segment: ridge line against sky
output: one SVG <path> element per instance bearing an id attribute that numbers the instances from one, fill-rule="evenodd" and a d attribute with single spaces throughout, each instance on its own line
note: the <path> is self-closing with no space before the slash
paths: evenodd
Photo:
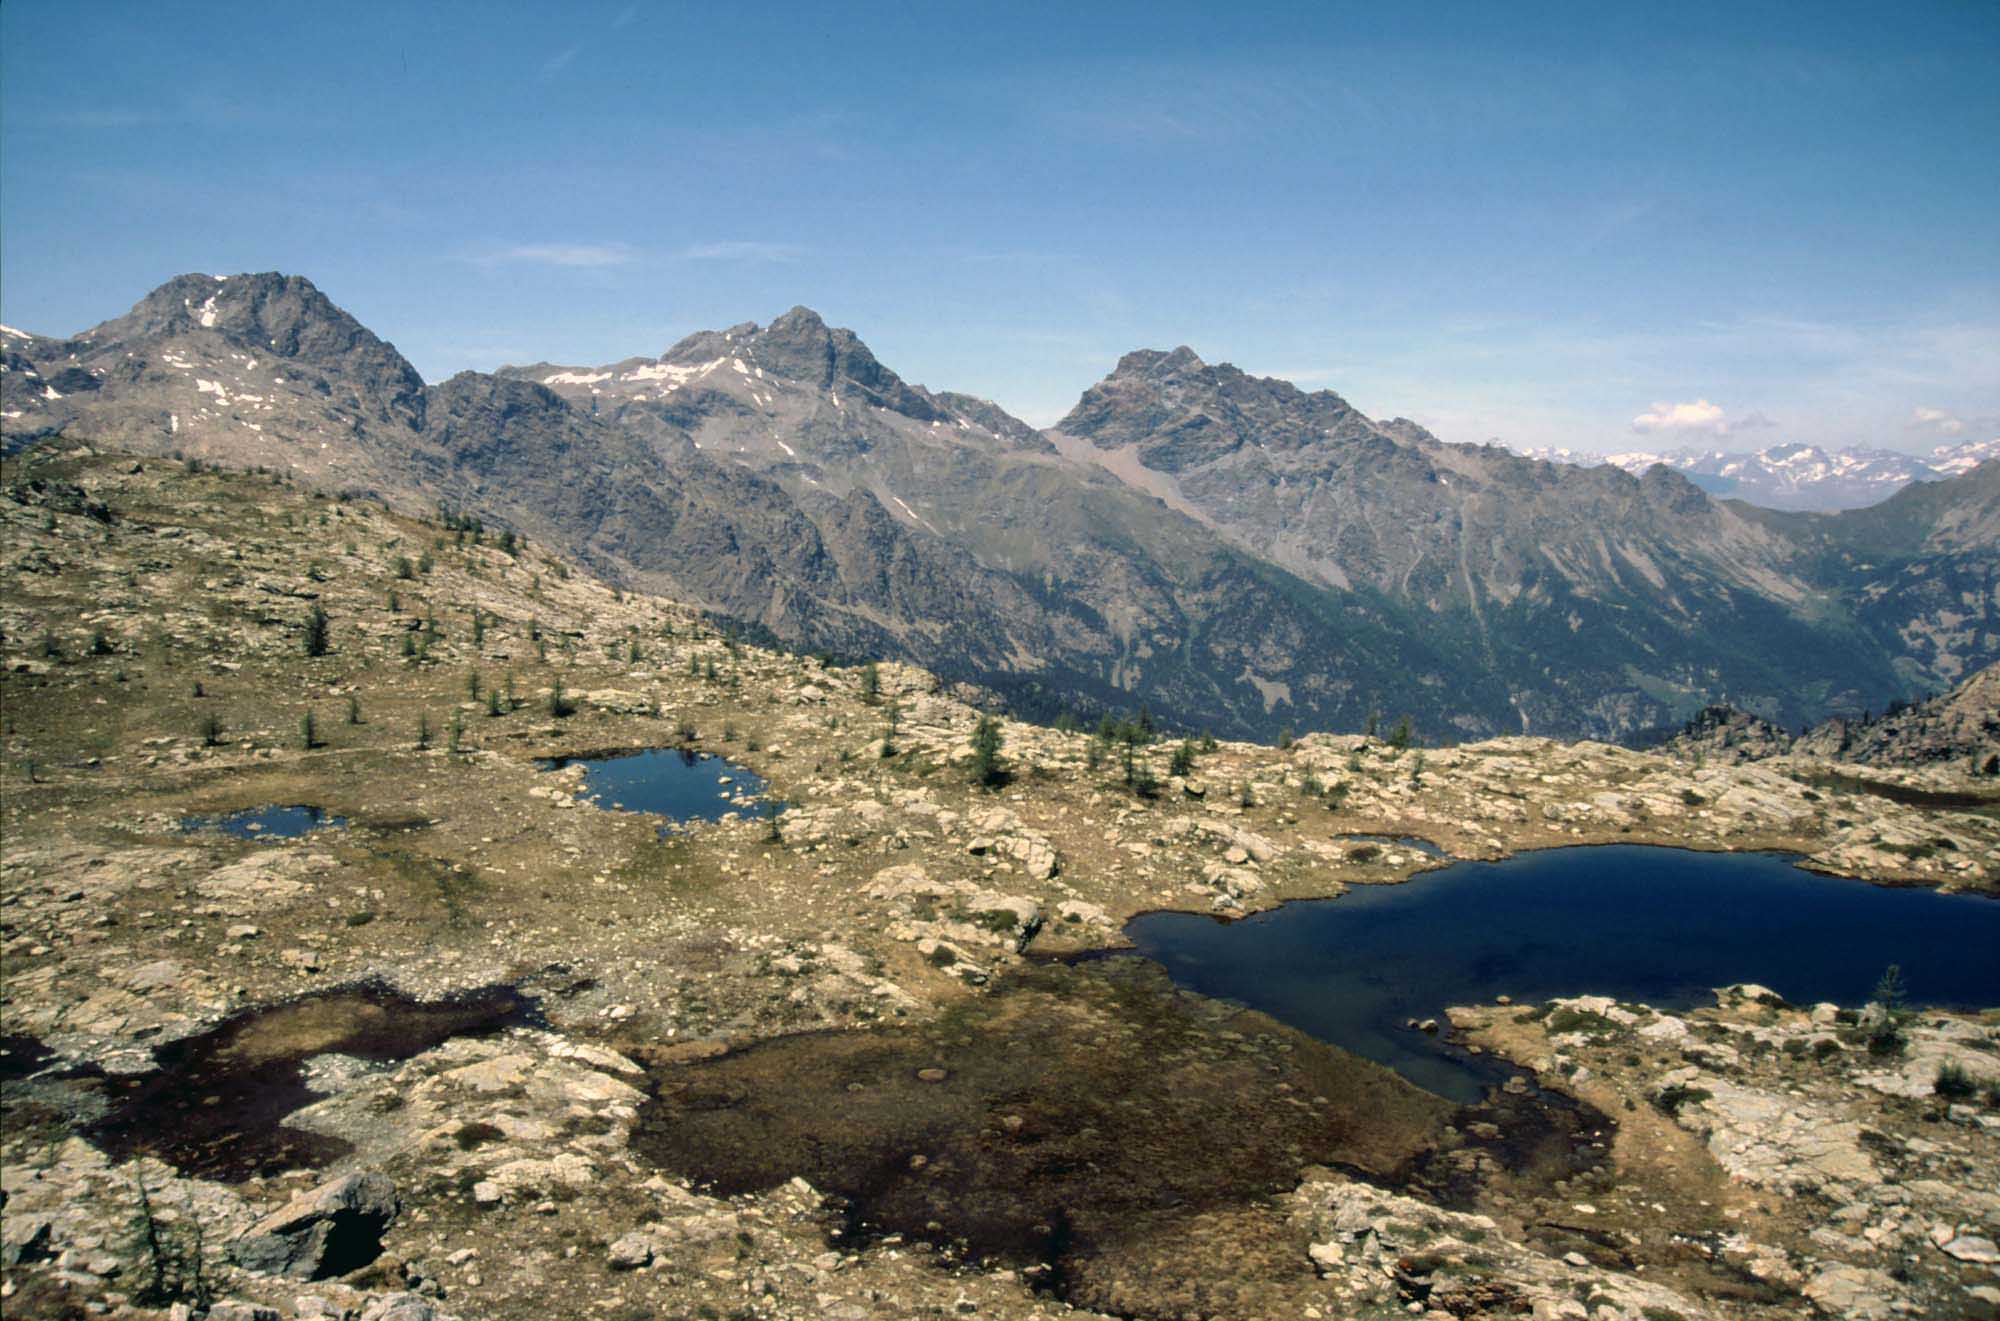
<path id="1" fill-rule="evenodd" d="M 332 15 L 282 9 L 11 0 L 0 8 L 0 321 L 67 335 L 115 315 L 173 274 L 276 269 L 303 275 L 410 357 L 427 380 L 507 362 L 601 363 L 661 351 L 684 334 L 811 305 L 912 381 L 989 397 L 1038 425 L 1054 422 L 1130 348 L 1191 345 L 1204 359 L 1339 392 L 1372 416 L 1411 416 L 1448 439 L 1604 451 L 1697 444 L 1754 450 L 1784 440 L 1913 450 L 2000 433 L 2000 77 L 2000 4 L 1776 6 L 1433 5 L 1416 14 L 1287 6 L 933 5 L 916 10 L 770 4 L 746 13 L 626 0 L 548 8 L 515 3 L 353 4 Z"/>

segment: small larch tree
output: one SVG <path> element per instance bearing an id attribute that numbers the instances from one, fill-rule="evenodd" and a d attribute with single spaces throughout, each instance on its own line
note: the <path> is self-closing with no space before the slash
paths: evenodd
<path id="1" fill-rule="evenodd" d="M 1863 1019 L 1866 1026 L 1867 1046 L 1872 1055 L 1895 1055 L 1902 1051 L 1904 1043 L 1902 1029 L 1909 1016 L 1907 988 L 1899 965 L 1889 964 L 1878 981 Z"/>
<path id="2" fill-rule="evenodd" d="M 981 716 L 975 727 L 970 741 L 973 753 L 972 774 L 975 783 L 986 788 L 996 787 L 1005 779 L 1005 772 L 1000 756 L 1003 740 L 999 723 L 993 716 Z"/>
<path id="3" fill-rule="evenodd" d="M 307 619 L 304 637 L 304 654 L 310 657 L 325 656 L 329 649 L 329 619 L 323 608 L 316 603 Z"/>
<path id="4" fill-rule="evenodd" d="M 899 703 L 893 701 L 887 706 L 884 732 L 880 748 L 880 756 L 885 759 L 895 756 L 897 751 L 895 740 L 899 731 L 900 713 Z"/>

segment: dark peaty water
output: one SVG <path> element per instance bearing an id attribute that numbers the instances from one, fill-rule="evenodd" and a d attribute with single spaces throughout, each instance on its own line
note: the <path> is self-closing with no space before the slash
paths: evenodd
<path id="1" fill-rule="evenodd" d="M 189 1175 L 232 1182 L 327 1164 L 351 1149 L 344 1140 L 285 1125 L 287 1116 L 318 1098 L 308 1085 L 303 1064 L 316 1055 L 339 1054 L 374 1063 L 400 1062 L 457 1036 L 490 1034 L 515 1025 L 539 1023 L 535 1003 L 510 987 L 488 987 L 430 1003 L 415 1000 L 372 982 L 244 1010 L 206 1032 L 155 1048 L 155 1071 L 108 1077 L 91 1067 L 71 1076 L 102 1090 L 107 1112 L 85 1132 L 117 1160 L 143 1153 L 157 1156 Z"/>
<path id="2" fill-rule="evenodd" d="M 1356 888 L 1340 899 L 1297 902 L 1229 924 L 1193 913 L 1142 914 L 1125 928 L 1140 953 L 1159 961 L 1179 985 L 1261 1010 L 1315 1036 L 1394 1068 L 1415 1083 L 1452 1099 L 1471 1102 L 1502 1073 L 1403 1024 L 1440 1014 L 1449 1005 L 1487 1002 L 1503 992 L 1525 1002 L 1589 992 L 1681 1010 L 1709 1002 L 1709 989 L 1739 982 L 1759 982 L 1796 1003 L 1862 1004 L 1887 964 L 1900 964 L 1914 1004 L 1978 1008 L 2000 1005 L 2000 901 L 1814 876 L 1771 854 L 1713 854 L 1644 846 L 1602 846 L 1536 851 L 1496 863 L 1463 862 L 1396 886 Z"/>
<path id="3" fill-rule="evenodd" d="M 769 816 L 783 807 L 762 800 L 768 785 L 759 775 L 721 757 L 682 748 L 664 748 L 592 758 L 559 758 L 542 763 L 544 769 L 559 769 L 572 764 L 586 768 L 585 788 L 601 807 L 664 816 L 675 822 L 718 820 L 731 811 L 744 816 Z"/>

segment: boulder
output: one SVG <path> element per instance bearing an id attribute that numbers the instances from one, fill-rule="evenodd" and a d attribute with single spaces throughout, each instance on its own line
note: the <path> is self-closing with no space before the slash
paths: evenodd
<path id="1" fill-rule="evenodd" d="M 1979 1235 L 1959 1234 L 1941 1245 L 1939 1250 L 1956 1259 L 1977 1264 L 1990 1265 L 2000 1264 L 2000 1247 L 1991 1239 Z"/>
<path id="2" fill-rule="evenodd" d="M 1021 835 L 1007 841 L 1004 850 L 1022 865 L 1032 879 L 1043 881 L 1053 878 L 1060 869 L 1060 860 L 1052 846 L 1039 836 Z"/>
<path id="3" fill-rule="evenodd" d="M 253 1225 L 230 1246 L 230 1257 L 246 1270 L 318 1281 L 349 1272 L 373 1262 L 382 1250 L 381 1236 L 401 1208 L 393 1182 L 379 1173 L 352 1174 L 320 1186 Z"/>
<path id="4" fill-rule="evenodd" d="M 281 1313 L 274 1308 L 239 1300 L 224 1300 L 212 1304 L 206 1313 L 207 1321 L 281 1321 Z"/>
<path id="5" fill-rule="evenodd" d="M 8 1268 L 52 1256 L 53 1222 L 51 1216 L 15 1213 L 0 1221 L 0 1265 Z"/>
<path id="6" fill-rule="evenodd" d="M 651 1263 L 655 1255 L 654 1241 L 647 1235 L 636 1231 L 622 1236 L 610 1245 L 607 1255 L 608 1264 L 614 1270 L 630 1271 L 640 1269 Z"/>
<path id="7" fill-rule="evenodd" d="M 1836 1263 L 1823 1267 L 1804 1287 L 1802 1291 L 1822 1314 L 1854 1321 L 1886 1321 L 1895 1314 L 1898 1299 L 1895 1280 L 1879 1271 Z"/>

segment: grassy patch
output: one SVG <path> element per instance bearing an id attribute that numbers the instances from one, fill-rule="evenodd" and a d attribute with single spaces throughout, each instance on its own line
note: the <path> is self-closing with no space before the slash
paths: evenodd
<path id="1" fill-rule="evenodd" d="M 1950 1099 L 1966 1099 L 1974 1095 L 1976 1089 L 1973 1080 L 1963 1068 L 1953 1061 L 1946 1061 L 1939 1066 L 1933 1084 L 1934 1095 Z"/>
<path id="2" fill-rule="evenodd" d="M 999 934 L 1010 934 L 1016 931 L 1019 925 L 1018 915 L 1012 911 L 1004 909 L 996 909 L 971 914 L 972 923 L 986 930 Z"/>
<path id="3" fill-rule="evenodd" d="M 447 924 L 454 928 L 464 927 L 471 919 L 471 906 L 490 889 L 489 884 L 471 865 L 396 851 L 388 851 L 377 855 L 386 862 L 396 879 L 414 891 L 434 898 L 444 910 Z"/>
<path id="4" fill-rule="evenodd" d="M 1588 1011 L 1565 1007 L 1548 1014 L 1545 1026 L 1547 1031 L 1552 1034 L 1582 1033 L 1593 1036 L 1611 1035 L 1618 1031 L 1618 1026 L 1603 1015 Z"/>

